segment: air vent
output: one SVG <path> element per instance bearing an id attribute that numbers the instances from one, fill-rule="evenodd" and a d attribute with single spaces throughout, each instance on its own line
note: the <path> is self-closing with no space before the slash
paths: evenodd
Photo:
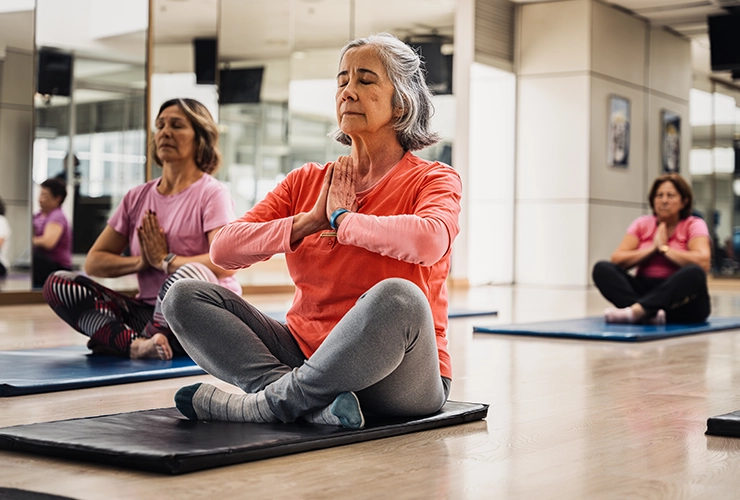
<path id="1" fill-rule="evenodd" d="M 514 42 L 514 4 L 507 0 L 476 0 L 475 5 L 475 52 L 483 55 L 510 63 L 513 62 Z"/>

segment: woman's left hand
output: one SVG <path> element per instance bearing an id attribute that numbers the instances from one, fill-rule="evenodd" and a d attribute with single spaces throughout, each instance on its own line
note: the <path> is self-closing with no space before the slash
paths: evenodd
<path id="1" fill-rule="evenodd" d="M 161 269 L 162 263 L 168 252 L 168 247 L 164 230 L 160 227 L 156 213 L 149 211 L 143 217 L 141 226 L 137 229 L 142 255 L 152 268 Z"/>
<path id="2" fill-rule="evenodd" d="M 358 206 L 355 191 L 355 181 L 356 171 L 353 160 L 350 156 L 341 156 L 335 162 L 327 199 L 326 210 L 328 220 L 332 213 L 339 208 L 345 208 L 353 212 L 357 210 Z"/>

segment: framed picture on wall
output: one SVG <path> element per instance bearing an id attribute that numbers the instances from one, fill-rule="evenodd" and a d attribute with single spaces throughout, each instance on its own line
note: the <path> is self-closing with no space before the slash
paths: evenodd
<path id="1" fill-rule="evenodd" d="M 678 173 L 680 170 L 680 139 L 681 117 L 676 113 L 666 110 L 661 110 L 661 152 L 663 172 L 667 173 L 674 172 Z"/>
<path id="2" fill-rule="evenodd" d="M 609 166 L 626 168 L 629 164 L 630 134 L 630 103 L 629 99 L 616 95 L 611 95 L 609 99 L 609 114 L 608 129 L 607 152 L 607 161 Z"/>

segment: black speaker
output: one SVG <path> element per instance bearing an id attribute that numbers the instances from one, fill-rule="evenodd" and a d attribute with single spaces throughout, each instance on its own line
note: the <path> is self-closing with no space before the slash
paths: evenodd
<path id="1" fill-rule="evenodd" d="M 198 38 L 193 40 L 194 50 L 194 64 L 197 84 L 216 84 L 217 67 L 218 63 L 217 46 L 217 40 L 214 38 Z"/>
<path id="2" fill-rule="evenodd" d="M 736 69 L 740 69 L 740 15 L 728 15 L 708 16 L 708 31 L 710 42 L 710 49 L 711 67 L 712 71 L 719 71 Z"/>
<path id="3" fill-rule="evenodd" d="M 48 95 L 67 96 L 71 96 L 73 60 L 73 56 L 70 54 L 51 49 L 41 48 L 38 52 L 37 80 L 36 91 L 41 94 Z"/>
<path id="4" fill-rule="evenodd" d="M 264 67 L 256 67 L 254 68 L 232 69 L 224 69 L 220 71 L 219 84 L 219 104 L 246 103 L 260 103 L 260 98 Z"/>
<path id="5" fill-rule="evenodd" d="M 433 41 L 429 42 L 413 43 L 409 44 L 417 51 L 421 57 L 426 71 L 426 82 L 432 92 L 437 95 L 453 93 L 452 86 L 452 55 L 446 55 L 441 52 L 442 43 L 438 41 Z"/>

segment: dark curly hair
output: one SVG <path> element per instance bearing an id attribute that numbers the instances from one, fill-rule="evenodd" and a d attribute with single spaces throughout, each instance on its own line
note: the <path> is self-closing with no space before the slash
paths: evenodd
<path id="1" fill-rule="evenodd" d="M 649 192 L 648 199 L 649 203 L 654 215 L 656 215 L 655 211 L 654 202 L 658 190 L 661 185 L 666 182 L 671 182 L 674 187 L 681 197 L 685 204 L 679 214 L 679 220 L 687 219 L 692 214 L 693 200 L 693 192 L 687 181 L 677 173 L 666 173 L 656 178 Z"/>
<path id="2" fill-rule="evenodd" d="M 63 180 L 56 178 L 50 178 L 44 181 L 40 184 L 41 188 L 45 188 L 49 190 L 53 197 L 56 198 L 61 197 L 60 206 L 65 200 L 67 195 L 67 191 L 66 184 Z"/>

